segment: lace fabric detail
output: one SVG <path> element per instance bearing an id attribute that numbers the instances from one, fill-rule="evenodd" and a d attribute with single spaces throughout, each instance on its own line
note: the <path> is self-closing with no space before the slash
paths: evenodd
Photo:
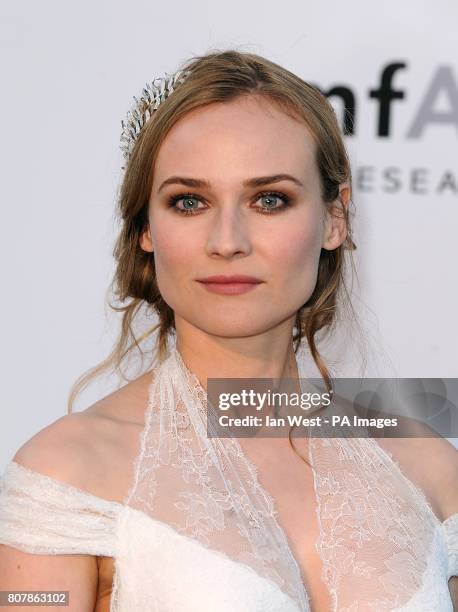
<path id="1" fill-rule="evenodd" d="M 29 469 L 14 461 L 10 461 L 0 481 L 0 542 L 30 553 L 43 554 L 83 554 L 116 556 L 116 522 L 122 506 L 116 502 L 108 501 Z"/>
<path id="2" fill-rule="evenodd" d="M 196 377 L 187 367 L 177 349 L 173 348 L 168 359 L 161 365 L 150 388 L 147 418 L 135 471 L 135 482 L 128 496 L 129 505 L 170 526 L 178 533 L 194 539 L 209 549 L 223 554 L 237 562 L 247 564 L 261 576 L 271 580 L 295 601 L 299 610 L 310 610 L 310 604 L 299 566 L 290 548 L 285 532 L 279 523 L 274 499 L 260 484 L 256 467 L 247 458 L 236 438 L 207 438 L 206 423 L 208 411 L 206 392 Z M 384 612 L 404 609 L 421 589 L 425 576 L 438 571 L 436 601 L 451 604 L 439 566 L 431 569 L 428 564 L 435 545 L 438 522 L 421 493 L 403 474 L 392 457 L 372 438 L 330 438 L 309 438 L 309 460 L 313 468 L 317 515 L 320 534 L 315 546 L 323 563 L 322 579 L 331 594 L 333 612 L 353 612 L 365 610 Z M 303 373 L 299 358 L 297 362 L 301 378 Z"/>
<path id="3" fill-rule="evenodd" d="M 258 484 L 254 467 L 246 458 L 236 438 L 207 438 L 207 394 L 194 374 L 188 370 L 177 350 L 173 349 L 169 357 L 158 370 L 149 390 L 149 402 L 136 465 L 134 483 L 126 499 L 126 504 L 161 522 L 169 524 L 177 533 L 193 538 L 207 548 L 224 554 L 234 561 L 248 565 L 260 576 L 272 581 L 298 604 L 300 610 L 309 611 L 308 599 L 298 567 L 289 547 L 285 534 L 278 526 L 272 497 Z"/>
<path id="4" fill-rule="evenodd" d="M 111 556 L 116 559 L 110 612 L 209 609 L 204 602 L 221 612 L 310 612 L 310 603 L 301 572 L 279 520 L 275 499 L 261 484 L 259 470 L 246 456 L 236 438 L 207 437 L 207 395 L 194 374 L 188 370 L 177 350 L 173 348 L 168 359 L 154 371 L 132 486 L 123 504 L 109 501 L 11 462 L 0 481 L 0 542 L 34 553 L 49 554 L 76 553 Z M 331 612 L 453 612 L 447 579 L 458 574 L 458 512 L 440 523 L 422 492 L 405 475 L 391 453 L 373 438 L 309 438 L 309 461 L 312 466 L 319 536 L 315 544 L 323 564 L 321 579 L 331 595 Z M 299 353 L 297 362 L 301 378 L 303 374 Z"/>
<path id="5" fill-rule="evenodd" d="M 416 492 L 394 463 L 373 439 L 366 438 L 313 439 L 311 456 L 316 474 L 315 482 L 318 505 L 317 511 L 320 518 L 320 536 L 317 544 L 324 564 L 322 576 L 333 597 L 335 609 L 344 612 L 366 609 L 382 612 L 394 610 L 408 602 L 421 587 L 432 549 L 437 524 L 431 516 L 430 509 L 418 499 Z"/>
<path id="6" fill-rule="evenodd" d="M 233 559 L 223 552 L 206 546 L 195 538 L 179 533 L 169 525 L 156 520 L 142 512 L 126 507 L 120 522 L 119 537 L 119 547 L 122 552 L 115 563 L 120 587 L 112 590 L 111 611 L 173 612 L 177 610 L 195 612 L 203 610 L 223 612 L 299 612 L 299 608 L 289 596 L 279 589 L 275 582 L 262 576 L 249 565 Z"/>

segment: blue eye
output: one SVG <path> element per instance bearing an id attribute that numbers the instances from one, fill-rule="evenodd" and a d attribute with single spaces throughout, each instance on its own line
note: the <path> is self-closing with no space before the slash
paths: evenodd
<path id="1" fill-rule="evenodd" d="M 277 211 L 279 211 L 289 206 L 290 204 L 290 198 L 285 194 L 277 192 L 265 192 L 258 195 L 258 199 L 261 198 L 265 198 L 270 201 L 266 209 L 262 210 L 262 214 L 271 214 Z M 274 206 L 277 199 L 283 200 L 283 204 L 280 206 Z"/>
<path id="2" fill-rule="evenodd" d="M 193 200 L 197 202 L 201 201 L 199 197 L 193 194 L 180 194 L 173 196 L 169 199 L 168 203 L 169 207 L 173 207 L 179 214 L 183 214 L 187 215 L 192 214 L 196 214 L 197 208 L 178 208 L 176 205 L 178 201 L 183 199 L 185 201 Z"/>
<path id="3" fill-rule="evenodd" d="M 255 207 L 261 214 L 273 214 L 282 210 L 290 206 L 290 197 L 283 193 L 279 192 L 264 192 L 257 194 L 255 202 L 264 197 L 267 201 L 267 206 Z M 206 209 L 200 209 L 196 206 L 187 207 L 186 202 L 193 202 L 197 204 L 204 200 L 195 194 L 189 193 L 182 193 L 170 197 L 168 201 L 168 206 L 174 209 L 178 214 L 185 215 L 189 215 L 200 214 L 200 210 Z M 184 203 L 184 208 L 178 208 L 177 203 L 182 199 Z M 283 202 L 279 207 L 276 204 L 279 199 Z"/>

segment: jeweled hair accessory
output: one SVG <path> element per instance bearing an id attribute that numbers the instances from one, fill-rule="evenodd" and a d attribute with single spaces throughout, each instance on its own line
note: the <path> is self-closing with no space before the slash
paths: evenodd
<path id="1" fill-rule="evenodd" d="M 127 114 L 126 119 L 121 121 L 122 130 L 120 139 L 121 143 L 121 147 L 124 157 L 127 162 L 142 129 L 153 113 L 159 106 L 189 74 L 190 70 L 179 70 L 171 75 L 166 74 L 165 77 L 156 77 L 151 83 L 147 83 L 142 92 L 142 96 L 138 99 L 134 96 L 135 102 Z M 121 167 L 124 170 L 126 166 Z"/>

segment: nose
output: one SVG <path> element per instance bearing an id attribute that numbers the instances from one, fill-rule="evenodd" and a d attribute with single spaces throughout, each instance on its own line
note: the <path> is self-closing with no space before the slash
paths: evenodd
<path id="1" fill-rule="evenodd" d="M 210 221 L 208 229 L 207 247 L 207 251 L 210 256 L 215 257 L 231 258 L 236 255 L 245 255 L 249 253 L 251 249 L 251 244 L 249 238 L 249 229 L 244 219 L 241 211 L 234 206 L 229 206 L 218 209 Z"/>

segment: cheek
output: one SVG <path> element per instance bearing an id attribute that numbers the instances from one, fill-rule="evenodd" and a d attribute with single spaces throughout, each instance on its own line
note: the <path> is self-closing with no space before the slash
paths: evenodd
<path id="1" fill-rule="evenodd" d="M 272 253 L 278 266 L 284 269 L 284 274 L 279 276 L 285 278 L 288 283 L 291 279 L 304 280 L 308 278 L 313 279 L 316 275 L 317 268 L 322 244 L 322 226 L 319 219 L 314 218 L 301 221 L 286 229 L 288 230 L 277 235 L 274 242 L 275 246 Z"/>
<path id="2" fill-rule="evenodd" d="M 155 248 L 155 260 L 157 280 L 160 290 L 169 291 L 175 287 L 180 280 L 189 276 L 189 272 L 195 264 L 197 254 L 199 250 L 199 245 L 195 235 L 186 228 L 182 231 L 178 224 L 174 223 L 173 220 L 164 216 L 153 225 L 152 237 Z"/>
<path id="3" fill-rule="evenodd" d="M 294 312 L 309 300 L 316 286 L 319 260 L 321 252 L 323 235 L 322 219 L 311 215 L 306 218 L 302 218 L 277 235 L 271 250 L 272 272 L 272 286 L 275 294 L 283 296 L 283 307 Z"/>

